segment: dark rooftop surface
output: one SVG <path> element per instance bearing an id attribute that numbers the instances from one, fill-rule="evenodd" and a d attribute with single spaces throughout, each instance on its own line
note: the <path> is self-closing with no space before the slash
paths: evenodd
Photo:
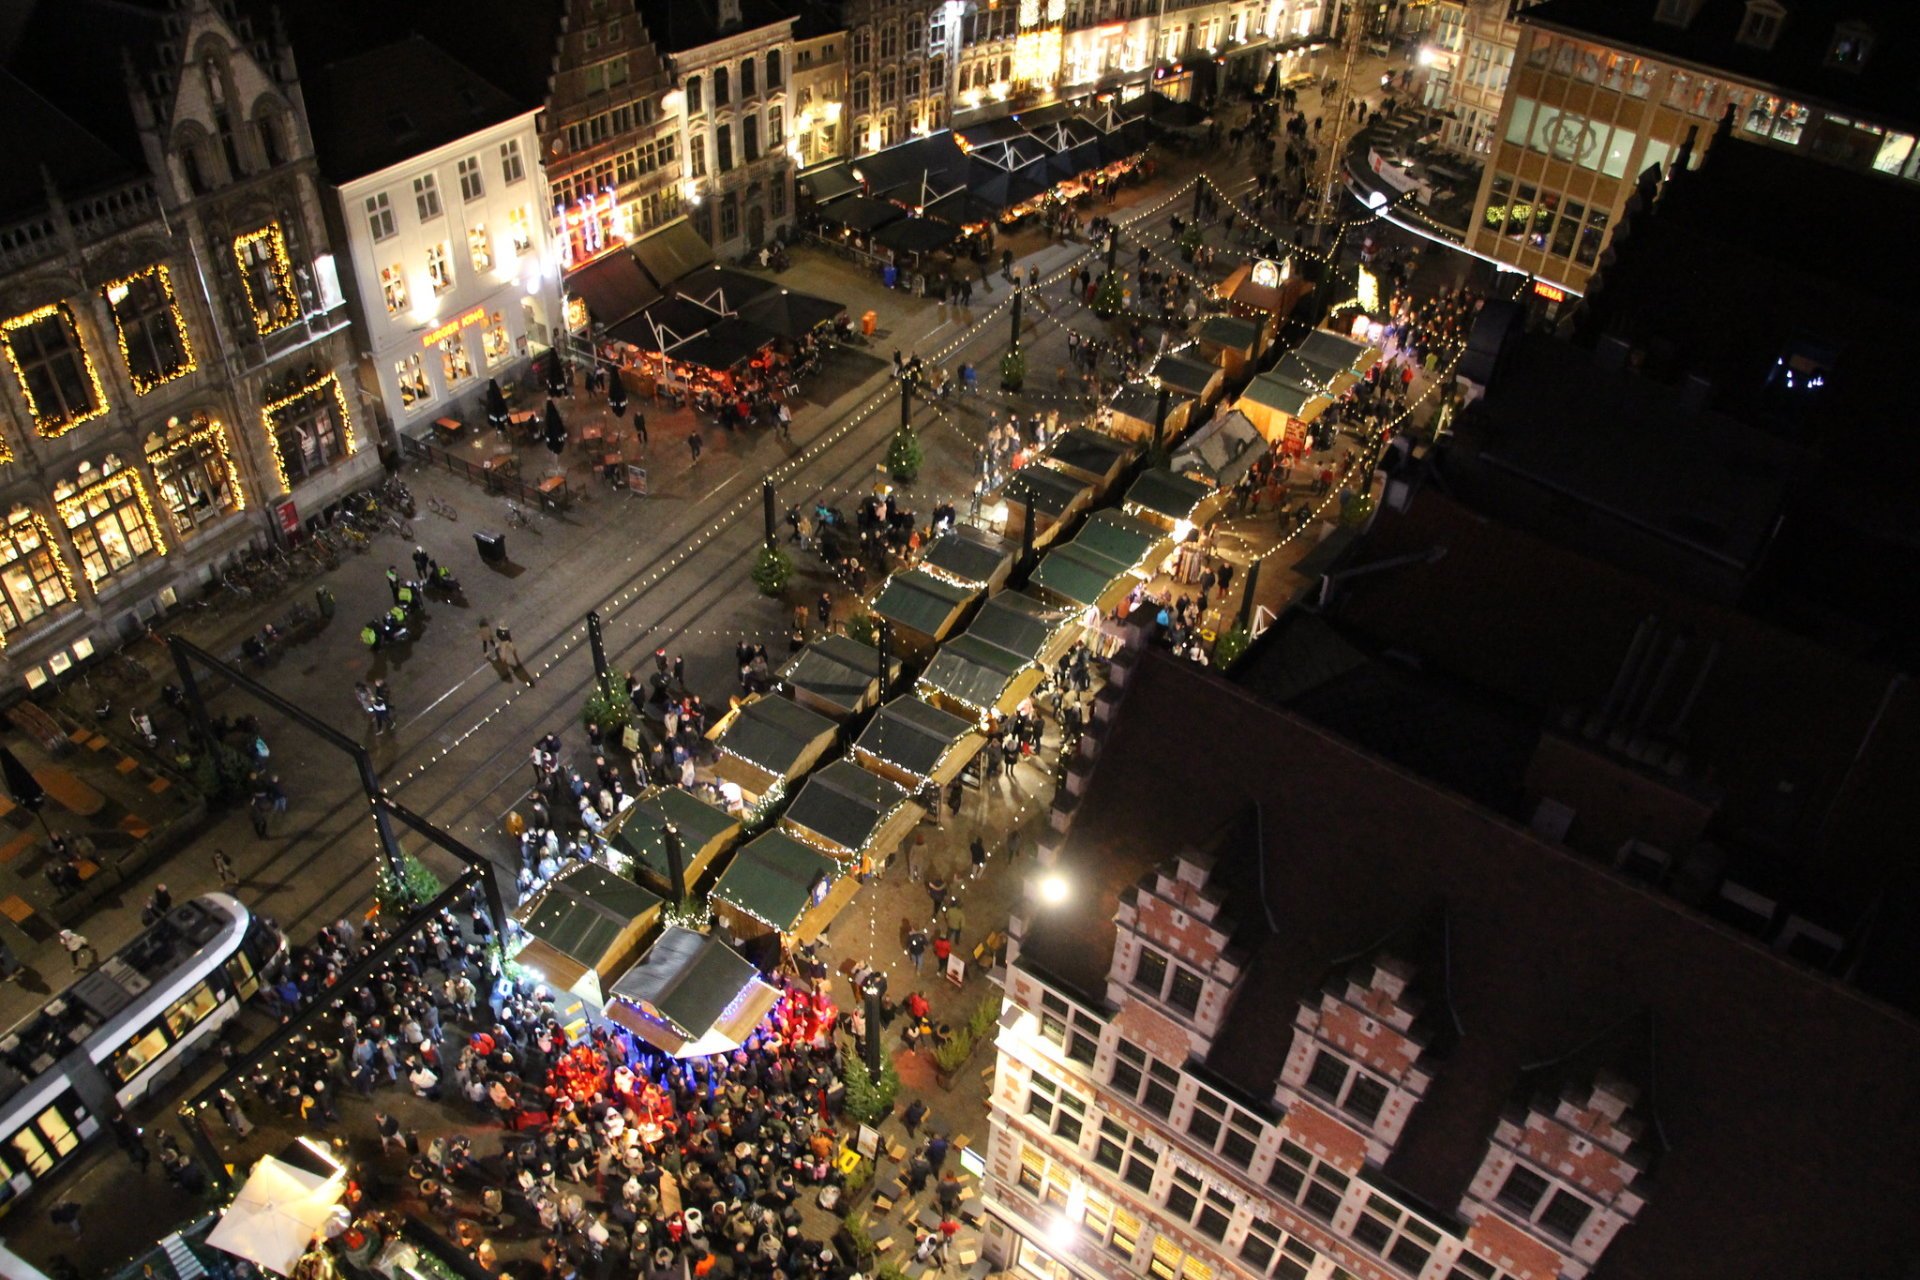
<path id="1" fill-rule="evenodd" d="M 794 15 L 794 11 L 767 0 L 740 0 L 741 22 L 723 27 L 720 21 L 719 6 L 710 0 L 638 0 L 637 9 L 661 49 L 671 53 L 681 53 L 726 36 L 780 22 Z"/>
<path id="2" fill-rule="evenodd" d="M 929 777 L 951 748 L 976 727 L 973 723 L 932 706 L 911 694 L 904 694 L 879 709 L 857 741 L 858 747 L 921 778 Z"/>
<path id="3" fill-rule="evenodd" d="M 317 66 L 303 65 L 302 82 L 321 170 L 331 183 L 343 184 L 432 151 L 530 110 L 423 36 L 412 34 L 386 45 Z"/>
<path id="4" fill-rule="evenodd" d="M 678 926 L 669 926 L 640 960 L 617 980 L 610 993 L 633 1003 L 649 1002 L 679 1028 L 697 1038 L 709 1030 L 745 986 L 759 976 L 755 967 L 722 939 Z"/>
<path id="5" fill-rule="evenodd" d="M 785 813 L 785 819 L 851 850 L 861 850 L 885 818 L 908 798 L 905 789 L 847 760 L 837 760 L 810 773 Z"/>
<path id="6" fill-rule="evenodd" d="M 1909 1209 L 1920 1183 L 1911 1155 L 1920 1135 L 1911 1082 L 1920 1077 L 1920 1027 L 1884 1006 L 1841 988 L 1450 795 L 1367 756 L 1211 675 L 1154 652 L 1137 672 L 1060 857 L 1074 892 L 1064 907 L 1034 911 L 1021 962 L 1096 996 L 1103 992 L 1118 895 L 1185 844 L 1214 848 L 1216 882 L 1243 922 L 1235 941 L 1250 952 L 1249 971 L 1208 1065 L 1252 1095 L 1269 1097 L 1289 1042 L 1296 1002 L 1316 993 L 1330 966 L 1445 907 L 1454 1009 L 1462 1029 L 1383 1173 L 1417 1201 L 1447 1209 L 1457 1204 L 1504 1106 L 1533 1082 L 1522 1068 L 1563 1058 L 1639 1017 L 1657 1029 L 1656 1090 L 1637 1105 L 1660 1122 L 1668 1144 L 1647 1185 L 1647 1205 L 1609 1249 L 1595 1277 L 1751 1280 L 1793 1256 L 1795 1273 L 1834 1278 L 1899 1274 L 1911 1259 Z M 1167 748 L 1225 739 L 1237 744 L 1232 752 Z"/>
<path id="7" fill-rule="evenodd" d="M 1772 49 L 1759 49 L 1736 40 L 1747 9 L 1742 0 L 1702 0 L 1692 21 L 1684 27 L 1656 20 L 1658 0 L 1548 0 L 1520 13 L 1520 20 L 1587 34 L 1604 43 L 1656 53 L 1733 74 L 1752 83 L 1790 89 L 1811 98 L 1873 114 L 1873 123 L 1920 124 L 1920 101 L 1912 88 L 1920 78 L 1920 32 L 1910 0 L 1791 0 Z M 1830 65 L 1829 55 L 1838 23 L 1861 22 L 1873 35 L 1865 63 L 1854 70 Z"/>

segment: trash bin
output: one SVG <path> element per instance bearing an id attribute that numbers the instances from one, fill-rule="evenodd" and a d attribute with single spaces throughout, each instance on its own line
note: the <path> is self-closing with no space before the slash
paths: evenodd
<path id="1" fill-rule="evenodd" d="M 476 531 L 473 535 L 479 555 L 485 563 L 499 565 L 507 564 L 507 553 L 502 532 Z"/>
<path id="2" fill-rule="evenodd" d="M 883 270 L 883 285 L 889 290 L 895 288 L 898 280 L 898 270 L 896 266 L 889 264 Z"/>
<path id="3" fill-rule="evenodd" d="M 863 314 L 861 321 L 861 329 L 863 334 L 870 337 L 874 335 L 877 327 L 877 311 L 869 310 Z"/>
<path id="4" fill-rule="evenodd" d="M 333 591 L 326 585 L 322 584 L 316 588 L 316 597 L 319 613 L 322 619 L 330 619 L 334 615 L 336 602 Z"/>

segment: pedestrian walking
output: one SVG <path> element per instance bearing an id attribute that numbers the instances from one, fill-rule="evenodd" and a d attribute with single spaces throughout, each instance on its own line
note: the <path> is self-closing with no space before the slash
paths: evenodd
<path id="1" fill-rule="evenodd" d="M 697 428 L 688 435 L 688 445 L 693 463 L 697 464 L 700 459 L 703 447 L 703 441 L 700 433 Z"/>
<path id="2" fill-rule="evenodd" d="M 926 1103 L 920 1099 L 915 1099 L 908 1107 L 903 1115 L 903 1122 L 909 1137 L 917 1137 L 917 1131 L 929 1111 Z"/>
<path id="3" fill-rule="evenodd" d="M 239 885 L 239 879 L 235 866 L 231 858 L 224 849 L 216 849 L 212 855 L 212 865 L 224 890 L 231 891 Z"/>
<path id="4" fill-rule="evenodd" d="M 386 580 L 392 597 L 395 603 L 399 603 L 401 580 L 395 566 L 389 565 L 385 572 Z"/>
<path id="5" fill-rule="evenodd" d="M 60 929 L 58 936 L 59 943 L 69 955 L 73 968 L 77 970 L 89 967 L 97 961 L 97 952 L 86 937 L 70 929 Z"/>
<path id="6" fill-rule="evenodd" d="M 638 443 L 643 450 L 649 445 L 649 439 L 646 416 L 644 411 L 636 410 L 634 416 L 634 430 Z"/>
<path id="7" fill-rule="evenodd" d="M 509 674 L 525 678 L 530 686 L 536 683 L 535 677 L 524 667 L 509 628 L 500 626 L 495 629 L 498 660 L 506 669 Z"/>
<path id="8" fill-rule="evenodd" d="M 375 683 L 370 696 L 370 713 L 373 719 L 375 734 L 385 734 L 392 731 L 391 709 L 386 682 L 382 680 Z"/>
<path id="9" fill-rule="evenodd" d="M 929 939 L 927 934 L 924 930 L 916 928 L 910 932 L 906 940 L 906 951 L 912 960 L 916 973 L 921 971 Z"/>

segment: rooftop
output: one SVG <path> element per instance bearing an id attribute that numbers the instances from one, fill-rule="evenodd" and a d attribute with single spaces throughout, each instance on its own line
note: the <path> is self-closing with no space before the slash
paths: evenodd
<path id="1" fill-rule="evenodd" d="M 1401 773 L 1200 670 L 1154 652 L 1137 672 L 1060 856 L 1075 894 L 1030 925 L 1019 962 L 1101 1002 L 1119 895 L 1181 847 L 1200 842 L 1215 849 L 1215 881 L 1242 923 L 1235 940 L 1250 955 L 1247 974 L 1207 1065 L 1254 1097 L 1269 1097 L 1289 1044 L 1296 1002 L 1317 993 L 1332 964 L 1445 909 L 1453 1009 L 1462 1028 L 1381 1175 L 1410 1199 L 1446 1211 L 1458 1204 L 1500 1113 L 1530 1086 L 1529 1065 L 1558 1061 L 1639 1018 L 1657 1030 L 1657 1112 L 1668 1142 L 1642 1212 L 1611 1246 L 1599 1275 L 1624 1280 L 1681 1275 L 1717 1280 L 1765 1275 L 1784 1255 L 1815 1276 L 1897 1275 L 1911 1257 L 1906 1207 L 1920 1190 L 1910 1153 L 1920 1138 L 1909 1082 L 1920 1077 L 1920 1027 L 1898 1013 L 1824 979 L 1424 782 Z M 1166 743 L 1216 741 L 1230 734 L 1235 752 L 1166 751 Z"/>

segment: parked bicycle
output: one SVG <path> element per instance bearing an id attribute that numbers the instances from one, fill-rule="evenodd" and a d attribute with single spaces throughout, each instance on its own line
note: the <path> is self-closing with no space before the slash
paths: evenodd
<path id="1" fill-rule="evenodd" d="M 427 504 L 430 511 L 450 521 L 457 521 L 459 517 L 457 509 L 449 502 L 436 496 L 428 495 Z"/>
<path id="2" fill-rule="evenodd" d="M 527 528 L 531 523 L 531 518 L 527 511 L 519 506 L 520 505 L 511 499 L 506 502 L 506 522 L 509 527 L 518 528 Z"/>

